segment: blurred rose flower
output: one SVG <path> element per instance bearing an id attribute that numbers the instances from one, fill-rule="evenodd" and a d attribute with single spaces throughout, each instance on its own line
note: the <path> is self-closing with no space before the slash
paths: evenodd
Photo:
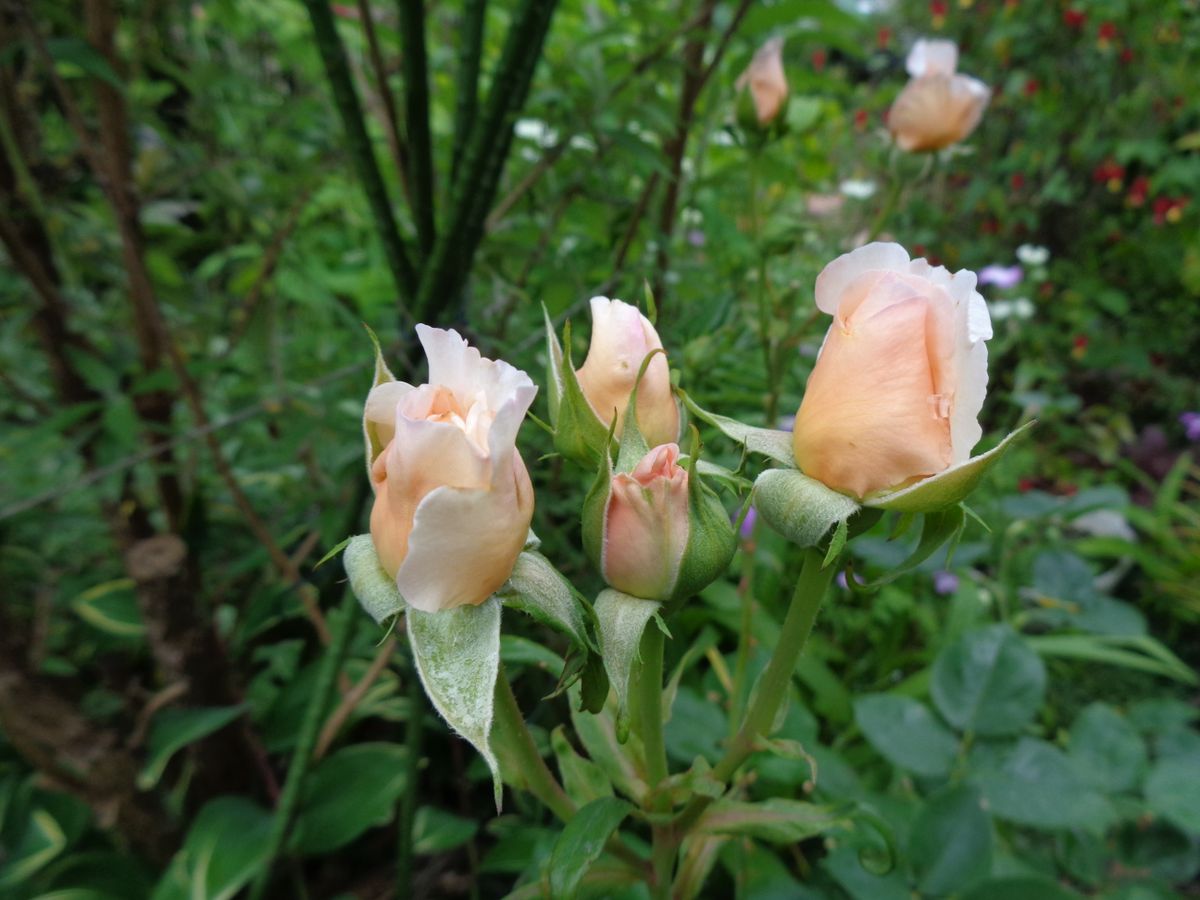
<path id="1" fill-rule="evenodd" d="M 385 381 L 371 390 L 365 403 L 364 420 L 374 497 L 369 530 L 382 568 L 394 578 L 404 602 L 425 613 L 482 603 L 505 583 L 526 540 L 534 506 L 533 487 L 514 440 L 537 389 L 525 373 L 503 362 L 485 359 L 455 332 L 418 325 L 416 330 L 429 362 L 429 383 L 416 387 L 397 381 Z"/>
<path id="2" fill-rule="evenodd" d="M 1009 289 L 1021 283 L 1023 276 L 1023 271 L 1020 265 L 1005 266 L 995 264 L 984 267 L 978 274 L 978 284 L 983 285 L 992 285 L 1003 290 Z"/>
<path id="3" fill-rule="evenodd" d="M 958 49 L 951 40 L 917 40 L 908 58 L 907 69 L 913 77 L 893 103 L 888 115 L 888 127 L 900 149 L 912 152 L 940 150 L 964 139 L 976 128 L 991 95 L 986 84 L 976 79 L 956 73 Z"/>
<path id="4" fill-rule="evenodd" d="M 1126 201 L 1129 206 L 1136 208 L 1143 206 L 1147 198 L 1149 187 L 1149 180 L 1144 176 L 1138 176 L 1132 183 L 1126 198 Z"/>
<path id="5" fill-rule="evenodd" d="M 1098 184 L 1104 184 L 1114 193 L 1119 191 L 1123 185 L 1126 170 L 1114 160 L 1110 158 L 1096 167 L 1093 171 L 1093 181 Z"/>
<path id="6" fill-rule="evenodd" d="M 774 37 L 762 45 L 755 54 L 749 66 L 736 82 L 737 91 L 749 89 L 759 124 L 766 125 L 773 121 L 781 112 L 788 97 L 788 85 L 782 62 L 783 37 Z"/>
<path id="7" fill-rule="evenodd" d="M 992 336 L 987 305 L 975 289 L 976 275 L 963 271 L 953 274 L 922 259 L 912 260 L 899 244 L 871 243 L 833 261 L 818 277 L 815 291 L 818 308 L 835 318 L 809 379 L 796 419 L 792 444 L 799 469 L 834 489 L 861 498 L 876 491 L 901 487 L 966 460 L 982 434 L 977 419 L 987 388 L 987 353 L 984 341 Z"/>
<path id="8" fill-rule="evenodd" d="M 1154 221 L 1155 225 L 1176 224 L 1181 220 L 1183 212 L 1189 201 L 1187 197 L 1157 197 L 1153 205 Z"/>
<path id="9" fill-rule="evenodd" d="M 1072 29 L 1077 30 L 1082 29 L 1086 22 L 1087 17 L 1085 12 L 1073 8 L 1069 8 L 1063 11 L 1063 21 L 1066 26 Z"/>
<path id="10" fill-rule="evenodd" d="M 601 423 L 607 427 L 615 415 L 617 419 L 615 435 L 621 437 L 629 398 L 635 386 L 640 368 L 647 355 L 663 346 L 652 324 L 636 307 L 619 300 L 595 297 L 590 300 L 593 326 L 588 355 L 576 374 L 582 392 Z M 679 433 L 679 414 L 671 388 L 668 364 L 664 355 L 658 352 L 651 360 L 638 389 L 637 414 L 639 427 L 650 446 L 676 441 Z"/>

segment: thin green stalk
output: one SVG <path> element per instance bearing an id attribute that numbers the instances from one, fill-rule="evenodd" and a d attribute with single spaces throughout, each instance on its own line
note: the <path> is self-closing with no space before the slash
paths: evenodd
<path id="1" fill-rule="evenodd" d="M 501 171 L 511 143 L 513 121 L 525 101 L 557 0 L 523 0 L 510 28 L 488 95 L 483 113 L 472 130 L 458 176 L 453 184 L 449 216 L 422 274 L 417 297 L 417 309 L 423 321 L 436 321 L 448 304 L 455 302 L 468 273 L 483 230 L 483 222 L 492 204 Z"/>
<path id="2" fill-rule="evenodd" d="M 640 650 L 642 663 L 636 686 L 637 696 L 638 729 L 645 750 L 648 786 L 652 792 L 669 775 L 663 732 L 663 714 L 662 705 L 664 636 L 663 631 L 652 623 L 644 631 Z"/>
<path id="3" fill-rule="evenodd" d="M 904 182 L 898 173 L 894 173 L 889 188 L 888 195 L 872 223 L 865 243 L 869 243 L 875 240 L 883 230 L 896 207 L 902 191 Z"/>
<path id="4" fill-rule="evenodd" d="M 713 769 L 712 775 L 717 781 L 727 782 L 753 751 L 756 739 L 769 731 L 783 699 L 788 691 L 797 661 L 813 625 L 830 582 L 837 569 L 836 564 L 822 568 L 823 554 L 814 548 L 804 550 L 803 567 L 770 662 L 758 682 L 755 696 L 737 733 L 723 757 Z M 680 842 L 711 803 L 712 797 L 694 797 L 676 818 L 673 829 L 673 838 Z"/>
<path id="5" fill-rule="evenodd" d="M 753 617 L 755 608 L 754 595 L 754 573 L 755 569 L 753 556 L 748 553 L 744 557 L 746 569 L 739 634 L 739 639 L 731 697 L 729 721 L 732 735 L 744 711 L 745 680 L 747 676 L 753 630 Z"/>
<path id="6" fill-rule="evenodd" d="M 570 820 L 577 811 L 575 805 L 567 795 L 539 753 L 518 706 L 509 682 L 502 668 L 496 681 L 492 743 L 500 757 L 511 761 L 516 771 L 524 780 L 524 786 L 558 817 L 565 822 Z"/>
<path id="7" fill-rule="evenodd" d="M 414 881 L 416 873 L 413 863 L 414 825 L 420 781 L 420 761 L 423 724 L 423 714 L 426 701 L 420 678 L 413 663 L 407 666 L 408 686 L 407 696 L 408 704 L 405 738 L 405 761 L 407 777 L 398 812 L 397 881 L 398 897 L 414 896 Z"/>
<path id="8" fill-rule="evenodd" d="M 399 23 L 402 40 L 405 101 L 405 119 L 409 153 L 413 213 L 422 257 L 427 257 L 432 250 L 436 236 L 434 218 L 434 185 L 435 175 L 432 158 L 429 118 L 428 68 L 425 35 L 424 0 L 399 0 Z"/>
<path id="9" fill-rule="evenodd" d="M 327 647 L 302 720 L 286 778 L 272 823 L 267 855 L 250 892 L 250 900 L 258 900 L 262 897 L 270 878 L 273 863 L 283 849 L 301 794 L 303 783 L 313 756 L 312 752 L 333 693 L 336 679 L 346 655 L 352 637 L 361 618 L 356 597 L 347 589 L 341 604 L 331 640 Z"/>
<path id="10" fill-rule="evenodd" d="M 465 0 L 459 32 L 459 47 L 455 99 L 454 134 L 450 174 L 451 184 L 458 178 L 459 168 L 478 108 L 478 83 L 482 56 L 487 0 Z"/>
<path id="11" fill-rule="evenodd" d="M 761 240 L 762 225 L 759 198 L 760 179 L 759 174 L 761 148 L 752 148 L 749 167 L 750 188 L 749 199 L 752 240 L 756 257 L 757 273 L 755 295 L 761 346 L 763 353 L 768 388 L 765 403 L 767 427 L 774 427 L 778 408 L 778 380 L 775 376 L 774 355 L 771 337 L 772 316 L 767 294 L 767 259 Z"/>
<path id="12" fill-rule="evenodd" d="M 360 102 L 354 86 L 343 45 L 337 33 L 330 5 L 324 0 L 303 0 L 310 17 L 316 42 L 345 132 L 348 150 L 368 200 L 389 268 L 401 298 L 409 302 L 416 296 L 418 284 L 417 275 L 409 258 L 392 211 L 390 200 L 365 126 Z"/>

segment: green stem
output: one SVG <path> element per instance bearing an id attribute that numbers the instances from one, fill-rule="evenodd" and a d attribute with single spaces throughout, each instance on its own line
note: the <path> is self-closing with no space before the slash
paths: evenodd
<path id="1" fill-rule="evenodd" d="M 407 696 L 408 706 L 405 739 L 405 761 L 407 776 L 398 814 L 397 877 L 398 897 L 413 896 L 416 873 L 413 863 L 414 826 L 420 780 L 420 761 L 424 711 L 426 699 L 414 661 L 407 666 L 408 686 Z"/>
<path id="2" fill-rule="evenodd" d="M 869 243 L 875 240 L 882 231 L 897 206 L 904 183 L 898 172 L 894 173 L 889 188 L 888 194 L 883 205 L 880 209 L 872 223 L 865 243 Z"/>
<path id="3" fill-rule="evenodd" d="M 417 298 L 417 309 L 422 321 L 436 321 L 448 304 L 455 302 L 470 269 L 475 250 L 482 236 L 484 221 L 493 201 L 500 174 L 511 143 L 513 121 L 525 101 L 558 0 L 524 0 L 513 19 L 495 72 L 482 115 L 473 127 L 463 157 L 461 169 L 452 187 L 449 218 L 422 273 Z"/>
<path id="4" fill-rule="evenodd" d="M 478 86 L 486 12 L 487 0 L 465 0 L 461 19 L 455 101 L 454 136 L 450 174 L 451 183 L 458 178 L 459 168 L 478 108 Z"/>
<path id="5" fill-rule="evenodd" d="M 399 22 L 402 40 L 405 101 L 405 121 L 410 157 L 413 214 L 422 258 L 432 251 L 435 238 L 434 209 L 434 178 L 429 121 L 429 100 L 424 7 L 424 0 L 399 0 Z"/>
<path id="6" fill-rule="evenodd" d="M 640 735 L 645 751 L 648 787 L 652 791 L 669 775 L 663 732 L 662 696 L 663 678 L 664 634 L 653 622 L 644 631 L 640 648 L 642 663 L 637 683 L 637 707 Z"/>
<path id="7" fill-rule="evenodd" d="M 330 5 L 326 0 L 304 0 L 313 28 L 314 36 L 346 136 L 347 147 L 370 206 L 378 235 L 382 243 L 389 268 L 401 298 L 411 300 L 417 293 L 417 276 L 404 246 L 364 122 L 361 106 L 352 79 L 343 44 L 338 36 Z"/>
<path id="8" fill-rule="evenodd" d="M 712 771 L 712 777 L 726 783 L 753 752 L 756 738 L 767 733 L 790 686 L 796 663 L 811 630 L 830 582 L 838 568 L 834 564 L 822 569 L 823 553 L 809 547 L 804 552 L 803 567 L 771 659 L 756 687 L 756 693 L 743 722 L 725 754 Z M 708 797 L 694 797 L 674 821 L 673 837 L 680 842 L 713 800 Z"/>
<path id="9" fill-rule="evenodd" d="M 508 761 L 513 771 L 509 773 L 510 783 L 513 776 L 520 776 L 524 782 L 521 786 L 527 789 L 564 822 L 569 821 L 577 811 L 575 805 L 567 795 L 539 753 L 518 706 L 509 682 L 502 668 L 496 681 L 492 743 L 501 759 Z"/>
<path id="10" fill-rule="evenodd" d="M 312 752 L 334 690 L 335 683 L 360 617 L 357 599 L 351 591 L 346 591 L 331 641 L 327 647 L 306 707 L 288 771 L 272 824 L 267 855 L 250 892 L 250 900 L 257 900 L 262 897 L 270 878 L 273 863 L 282 850 L 300 797 L 303 783 L 312 759 Z"/>
<path id="11" fill-rule="evenodd" d="M 749 200 L 752 240 L 756 257 L 757 275 L 755 290 L 755 297 L 761 346 L 763 354 L 768 386 L 765 404 L 767 427 L 774 427 L 778 406 L 778 380 L 774 376 L 774 352 L 771 339 L 771 310 L 768 303 L 767 282 L 767 257 L 761 241 L 762 223 L 759 202 L 760 177 L 759 173 L 761 148 L 752 148 L 750 152 L 749 176 L 750 182 Z"/>

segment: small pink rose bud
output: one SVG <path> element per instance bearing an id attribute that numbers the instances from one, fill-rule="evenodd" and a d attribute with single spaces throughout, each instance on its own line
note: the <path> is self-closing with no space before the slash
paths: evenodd
<path id="1" fill-rule="evenodd" d="M 895 100 L 887 116 L 888 127 L 900 149 L 912 152 L 939 150 L 965 139 L 977 126 L 990 98 L 989 87 L 979 80 L 956 72 L 958 48 L 951 40 L 918 40 L 908 58 L 907 67 L 912 79 Z"/>
<path id="2" fill-rule="evenodd" d="M 595 296 L 591 300 L 592 332 L 588 355 L 576 374 L 579 385 L 592 410 L 607 429 L 615 414 L 617 421 L 615 436 L 620 439 L 630 396 L 636 384 L 638 388 L 637 412 L 638 426 L 648 445 L 653 446 L 674 441 L 678 438 L 680 423 L 679 412 L 671 389 L 669 369 L 664 355 L 660 352 L 652 358 L 639 386 L 636 379 L 647 355 L 662 348 L 661 340 L 650 321 L 629 303 Z"/>
<path id="3" fill-rule="evenodd" d="M 604 517 L 601 557 L 601 569 L 607 583 L 618 590 L 644 599 L 665 600 L 671 596 L 677 582 L 690 531 L 688 472 L 678 464 L 679 448 L 674 442 L 654 447 L 631 472 L 613 474 Z"/>

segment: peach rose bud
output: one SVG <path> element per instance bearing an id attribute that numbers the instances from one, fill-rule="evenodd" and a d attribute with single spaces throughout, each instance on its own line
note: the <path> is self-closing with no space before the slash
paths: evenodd
<path id="1" fill-rule="evenodd" d="M 897 489 L 966 461 L 982 433 L 977 420 L 987 388 L 987 352 L 984 342 L 993 335 L 985 301 L 976 291 L 976 275 L 965 270 L 953 274 L 922 259 L 912 260 L 898 243 L 871 243 L 837 259 L 820 273 L 815 289 L 817 307 L 834 318 L 809 380 L 796 419 L 793 436 L 794 459 L 803 473 L 833 489 L 860 499 L 886 489 Z"/>
<path id="2" fill-rule="evenodd" d="M 782 59 L 783 37 L 774 37 L 762 45 L 755 54 L 749 66 L 736 82 L 736 90 L 743 91 L 748 87 L 758 124 L 764 126 L 774 121 L 784 108 L 789 92 Z"/>
<path id="3" fill-rule="evenodd" d="M 652 324 L 636 307 L 618 300 L 595 296 L 590 301 L 593 325 L 588 355 L 576 374 L 579 385 L 592 410 L 605 428 L 617 417 L 615 436 L 619 439 L 622 433 L 626 409 L 644 359 L 653 351 L 662 349 L 662 344 Z M 672 442 L 678 438 L 680 425 L 679 412 L 671 389 L 669 369 L 664 354 L 658 353 L 651 360 L 638 388 L 637 417 L 640 430 L 650 446 Z"/>
<path id="4" fill-rule="evenodd" d="M 936 151 L 963 140 L 976 128 L 989 101 L 991 91 L 984 83 L 974 78 L 956 73 L 958 50 L 951 40 L 918 40 L 908 56 L 907 67 L 912 78 L 893 103 L 888 115 L 888 127 L 899 147 L 908 152 Z"/>
<path id="5" fill-rule="evenodd" d="M 688 472 L 678 464 L 679 448 L 674 442 L 653 448 L 630 472 L 613 475 L 604 517 L 601 558 L 601 570 L 607 583 L 621 592 L 645 599 L 662 600 L 670 597 L 677 583 L 690 532 Z"/>
<path id="6" fill-rule="evenodd" d="M 432 612 L 483 603 L 506 582 L 525 543 L 533 511 L 534 496 L 529 476 L 515 445 L 517 431 L 538 389 L 525 373 L 503 362 L 485 359 L 455 332 L 418 325 L 416 330 L 429 362 L 429 383 L 415 387 L 398 381 L 382 381 L 368 394 L 364 414 L 371 482 L 375 495 L 369 531 L 382 569 L 394 580 L 404 602 L 421 611 Z"/>

